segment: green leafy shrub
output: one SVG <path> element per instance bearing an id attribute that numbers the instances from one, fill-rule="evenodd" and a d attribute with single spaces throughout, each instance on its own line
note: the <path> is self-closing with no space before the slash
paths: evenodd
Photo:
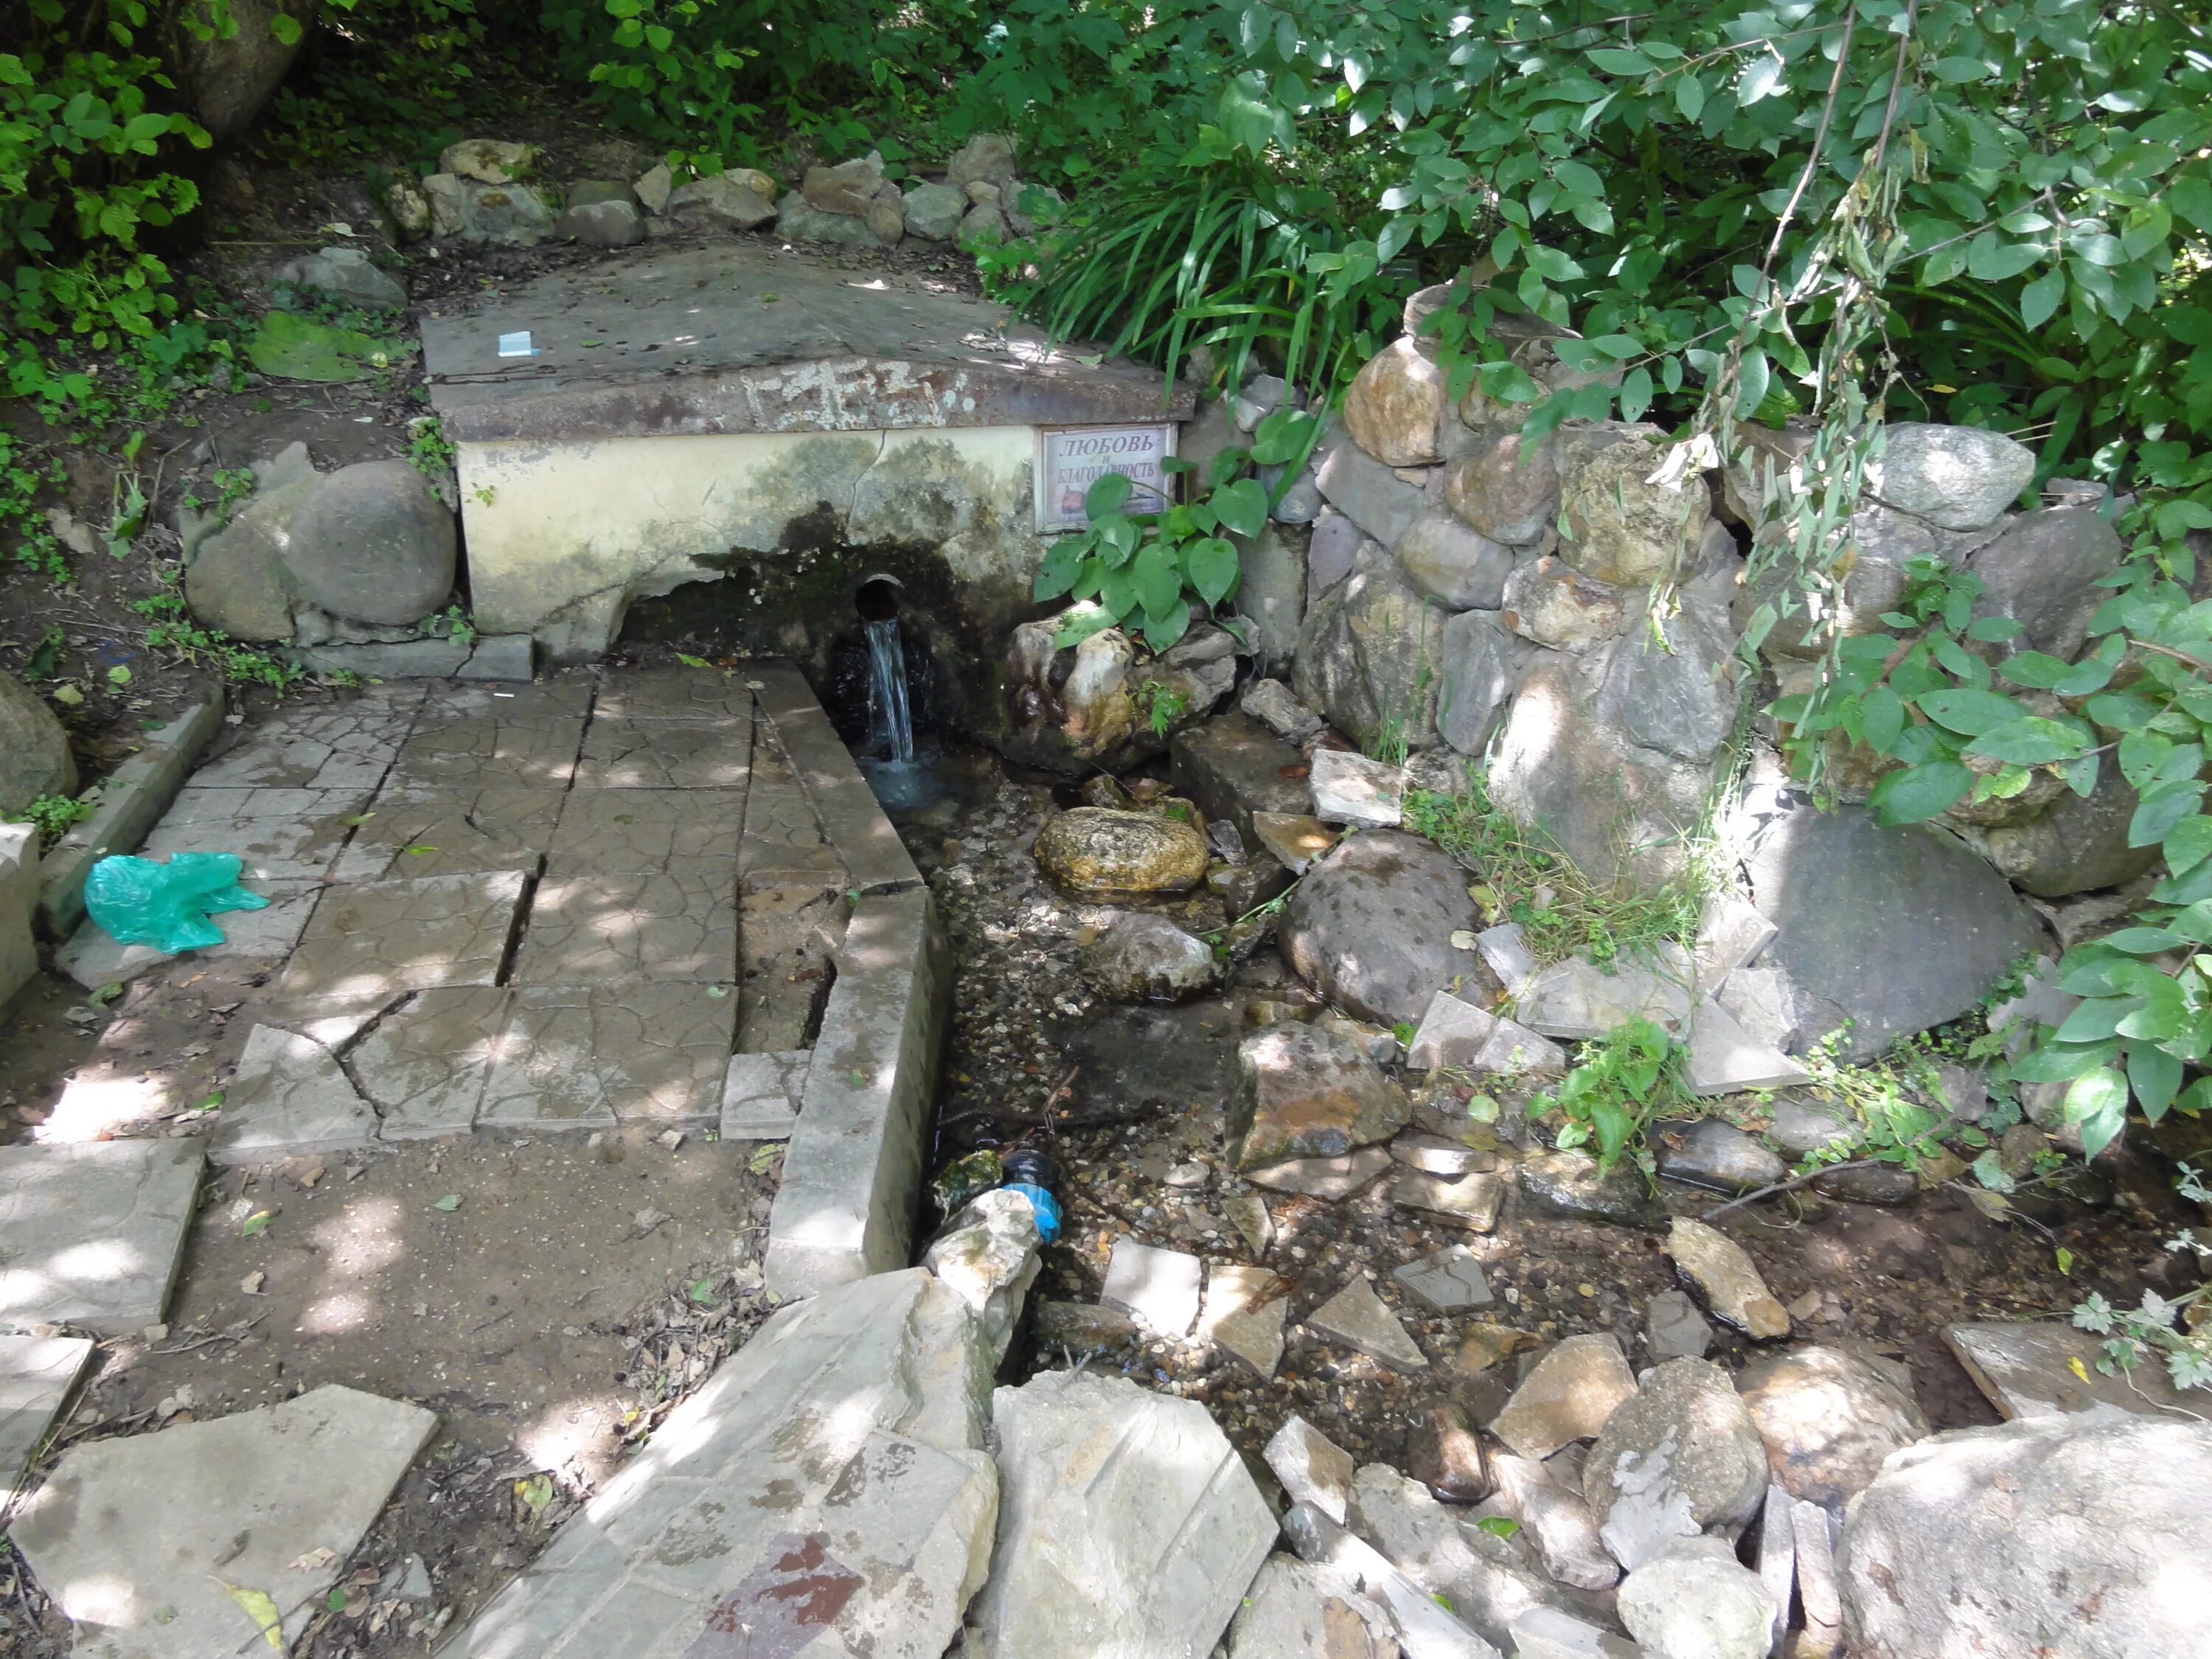
<path id="1" fill-rule="evenodd" d="M 1638 1164 L 1649 1166 L 1649 1154 L 1641 1149 L 1644 1128 L 1660 1109 L 1683 1098 L 1679 1073 L 1682 1050 L 1662 1029 L 1648 1019 L 1638 1018 L 1624 1024 L 1600 1042 L 1585 1044 L 1577 1060 L 1557 1086 L 1537 1099 L 1565 1118 L 1555 1142 L 1563 1150 L 1595 1145 L 1600 1170 L 1610 1170 L 1625 1154 L 1633 1153 Z"/>
<path id="2" fill-rule="evenodd" d="M 22 815 L 22 821 L 30 823 L 38 830 L 42 850 L 49 849 L 63 838 L 72 826 L 90 817 L 97 809 L 97 791 L 78 799 L 59 795 L 42 795 L 30 802 Z"/>

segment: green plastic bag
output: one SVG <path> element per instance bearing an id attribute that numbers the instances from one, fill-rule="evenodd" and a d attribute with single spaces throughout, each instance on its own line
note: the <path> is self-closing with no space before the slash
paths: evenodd
<path id="1" fill-rule="evenodd" d="M 225 935 L 209 918 L 209 912 L 267 908 L 270 901 L 238 885 L 242 860 L 234 854 L 180 851 L 163 863 L 132 856 L 110 856 L 99 860 L 87 877 L 83 895 L 90 919 L 121 944 L 144 944 L 171 953 L 222 943 Z"/>

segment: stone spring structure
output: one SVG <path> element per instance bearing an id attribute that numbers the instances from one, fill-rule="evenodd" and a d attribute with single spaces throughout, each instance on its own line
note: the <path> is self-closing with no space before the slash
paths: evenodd
<path id="1" fill-rule="evenodd" d="M 464 314 L 428 317 L 422 330 L 432 400 L 457 455 L 471 605 L 486 634 L 529 634 L 551 661 L 589 660 L 610 647 L 633 605 L 691 582 L 736 578 L 735 645 L 787 653 L 820 673 L 832 634 L 851 625 L 854 589 L 878 572 L 896 577 L 925 633 L 957 633 L 974 657 L 1026 613 L 1032 574 L 1051 535 L 1039 532 L 1035 471 L 1041 429 L 1176 422 L 1192 414 L 1192 395 L 1147 370 L 1054 348 L 995 306 L 903 278 L 851 273 L 801 256 L 724 244 L 555 272 Z"/>

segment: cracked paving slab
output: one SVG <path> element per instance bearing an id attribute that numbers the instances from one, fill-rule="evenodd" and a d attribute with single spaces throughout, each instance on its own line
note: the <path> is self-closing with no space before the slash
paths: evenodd
<path id="1" fill-rule="evenodd" d="M 609 678 L 599 689 L 594 709 L 599 718 L 623 720 L 693 721 L 751 720 L 753 707 L 752 692 L 742 671 L 726 673 L 713 669 L 677 668 L 626 672 Z"/>
<path id="2" fill-rule="evenodd" d="M 811 1049 L 767 1053 L 740 1053 L 730 1058 L 722 1098 L 720 1137 L 722 1140 L 773 1140 L 787 1137 L 795 1129 L 812 1056 Z"/>
<path id="3" fill-rule="evenodd" d="M 358 789 L 238 788 L 194 786 L 183 790 L 139 850 L 139 856 L 163 860 L 179 851 L 199 851 L 235 854 L 241 859 L 241 874 L 248 879 L 319 878 L 331 872 L 367 793 Z"/>
<path id="4" fill-rule="evenodd" d="M 68 1324 L 105 1334 L 129 1334 L 160 1320 L 178 1268 L 185 1236 L 196 1207 L 202 1162 L 201 1145 L 195 1138 L 0 1146 L 0 1321 L 12 1325 Z"/>
<path id="5" fill-rule="evenodd" d="M 366 1144 L 377 1137 L 379 1124 L 374 1108 L 361 1097 L 332 1050 L 308 1036 L 258 1024 L 252 1028 L 224 1099 L 221 1124 L 209 1148 L 210 1159 L 222 1166 L 272 1162 L 293 1156 L 337 1151 Z"/>
<path id="6" fill-rule="evenodd" d="M 635 790 L 570 793 L 566 798 L 548 859 L 549 875 L 563 878 L 589 872 L 605 875 L 662 872 L 681 860 L 719 860 L 734 863 L 744 793 L 732 790 Z"/>
<path id="7" fill-rule="evenodd" d="M 676 1126 L 717 1122 L 738 1009 L 730 987 L 650 983 L 623 987 L 525 988 L 514 992 L 514 1006 L 477 1117 L 478 1123 L 502 1127 L 599 1128 L 632 1121 Z"/>
<path id="8" fill-rule="evenodd" d="M 0 1334 L 0 1492 L 11 1498 L 15 1483 L 60 1413 L 96 1345 L 89 1339 Z"/>
<path id="9" fill-rule="evenodd" d="M 509 871 L 331 887 L 319 902 L 276 989 L 279 1000 L 358 1002 L 401 991 L 495 981 L 504 960 L 529 878 L 521 872 Z"/>
<path id="10" fill-rule="evenodd" d="M 750 774 L 751 728 L 749 719 L 691 723 L 661 720 L 624 720 L 596 716 L 586 736 L 575 779 L 577 789 L 742 788 Z"/>
<path id="11" fill-rule="evenodd" d="M 511 1015 L 512 994 L 501 987 L 443 987 L 416 994 L 381 1015 L 343 1058 L 356 1087 L 381 1115 L 381 1137 L 390 1141 L 465 1133 L 473 1124 Z"/>
<path id="12" fill-rule="evenodd" d="M 390 774 L 395 782 L 470 789 L 501 783 L 544 789 L 564 789 L 573 779 L 585 723 L 582 716 L 516 718 L 495 714 L 446 721 L 415 731 L 400 747 Z"/>
<path id="13" fill-rule="evenodd" d="M 558 790 L 506 784 L 450 787 L 389 784 L 374 798 L 334 866 L 334 878 L 349 883 L 515 870 L 535 870 L 550 844 L 564 796 Z"/>
<path id="14" fill-rule="evenodd" d="M 512 978 L 517 985 L 560 986 L 647 980 L 728 983 L 736 980 L 738 921 L 735 870 L 727 861 L 678 859 L 662 872 L 550 877 L 539 884 L 532 901 L 527 929 Z"/>
<path id="15" fill-rule="evenodd" d="M 336 708 L 280 714 L 192 774 L 195 787 L 278 787 L 370 791 L 381 781 L 407 733 L 411 718 L 410 705 L 376 698 Z"/>
<path id="16" fill-rule="evenodd" d="M 831 880 L 842 886 L 844 868 L 824 834 L 810 800 L 798 782 L 757 775 L 747 795 L 743 836 L 738 848 L 738 866 L 744 890 Z"/>
<path id="17" fill-rule="evenodd" d="M 282 1625 L 269 1644 L 287 1652 L 315 1618 L 394 1487 L 438 1426 L 434 1411 L 332 1384 L 272 1407 L 72 1447 L 10 1528 L 11 1537 L 62 1610 L 78 1626 L 76 1652 L 110 1659 L 205 1659 L 264 1650 L 256 1620 L 231 1595 L 231 1585 L 269 1595 Z"/>
<path id="18" fill-rule="evenodd" d="M 250 890 L 271 901 L 264 908 L 217 911 L 210 917 L 225 936 L 221 943 L 180 953 L 164 952 L 148 945 L 121 944 L 89 920 L 81 924 L 56 954 L 57 966 L 89 990 L 130 980 L 179 956 L 277 960 L 294 951 L 325 889 L 319 879 L 288 878 L 253 882 Z"/>

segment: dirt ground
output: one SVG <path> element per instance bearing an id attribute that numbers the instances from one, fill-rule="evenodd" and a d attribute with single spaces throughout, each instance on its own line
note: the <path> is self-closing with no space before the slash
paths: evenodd
<path id="1" fill-rule="evenodd" d="M 1678 1284 L 1659 1234 L 1534 1214 L 1510 1192 L 1495 1232 L 1481 1237 L 1390 1203 L 1384 1182 L 1340 1204 L 1267 1193 L 1277 1235 L 1265 1255 L 1252 1253 L 1221 1205 L 1231 1192 L 1253 1190 L 1225 1171 L 1222 1133 L 1249 1001 L 1280 997 L 1293 982 L 1269 944 L 1234 972 L 1223 994 L 1174 1007 L 1109 1004 L 1094 997 L 1075 969 L 1079 930 L 1097 914 L 1060 896 L 1040 877 L 1029 848 L 1054 790 L 1007 781 L 987 800 L 945 823 L 907 832 L 950 916 L 957 960 L 939 1158 L 980 1143 L 1042 1146 L 1060 1164 L 1065 1233 L 1047 1255 L 1035 1297 L 1096 1303 L 1116 1236 L 1227 1261 L 1264 1265 L 1290 1280 L 1287 1351 L 1273 1381 L 1205 1345 L 1147 1341 L 1100 1353 L 1088 1362 L 1205 1401 L 1242 1449 L 1255 1452 L 1293 1411 L 1306 1417 L 1360 1459 L 1407 1465 L 1409 1430 L 1425 1406 L 1455 1399 L 1479 1422 L 1494 1412 L 1517 1376 L 1515 1359 L 1469 1373 L 1453 1366 L 1462 1319 L 1429 1315 L 1392 1282 L 1391 1269 L 1458 1243 L 1478 1253 L 1495 1301 L 1473 1315 L 1550 1340 L 1612 1329 L 1639 1366 L 1648 1300 Z M 2147 1284 L 2175 1292 L 2186 1269 L 2161 1246 L 2184 1220 L 2164 1160 L 2129 1143 L 2100 1160 L 2113 1200 L 2095 1207 L 2066 1200 L 2037 1206 L 2044 1228 L 1990 1220 L 1954 1187 L 1939 1188 L 1897 1209 L 1827 1200 L 1808 1192 L 1733 1213 L 1719 1223 L 1748 1250 L 1778 1299 L 1799 1306 L 1801 1336 L 1899 1359 L 1911 1367 L 1920 1403 L 1937 1430 L 1997 1421 L 1997 1413 L 1943 1346 L 1942 1328 L 1957 1321 L 2063 1317 L 2092 1289 L 2132 1306 Z M 1299 1327 L 1300 1320 L 1364 1272 L 1425 1349 L 1429 1372 L 1406 1376 Z M 1721 1201 L 1717 1195 L 1662 1182 L 1670 1207 L 1692 1216 Z M 1028 1369 L 1059 1368 L 1083 1357 L 1036 1340 L 1019 1360 Z M 1733 1369 L 1750 1355 L 1745 1338 L 1721 1327 L 1711 1356 Z M 1180 920 L 1218 927 L 1221 916 L 1192 905 Z"/>
<path id="2" fill-rule="evenodd" d="M 76 1442 L 258 1407 L 331 1382 L 411 1401 L 440 1413 L 440 1428 L 357 1555 L 346 1609 L 330 1614 L 301 1651 L 326 1658 L 422 1654 L 430 1636 L 480 1606 L 656 1425 L 662 1415 L 768 1316 L 758 1261 L 778 1164 L 753 1169 L 751 1144 L 714 1144 L 693 1134 L 672 1151 L 643 1129 L 525 1142 L 489 1135 L 210 1173 L 167 1324 L 106 1344 L 45 1464 Z M 49 1614 L 42 1648 L 21 1632 L 0 1633 L 0 1653 L 64 1651 L 66 1628 Z M 419 1601 L 399 1595 L 412 1557 L 427 1571 L 433 1594 Z"/>

